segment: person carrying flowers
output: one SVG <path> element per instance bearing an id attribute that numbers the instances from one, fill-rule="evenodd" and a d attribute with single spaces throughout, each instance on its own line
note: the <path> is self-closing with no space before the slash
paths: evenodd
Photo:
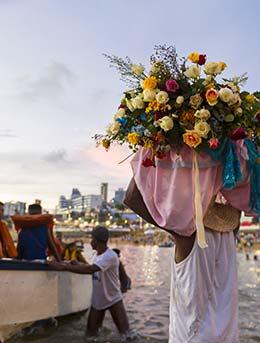
<path id="1" fill-rule="evenodd" d="M 179 59 L 174 47 L 156 46 L 155 52 L 151 57 L 151 70 L 146 74 L 144 66 L 132 63 L 129 58 L 123 59 L 112 56 L 107 56 L 113 66 L 118 69 L 123 80 L 131 84 L 131 90 L 125 92 L 120 104 L 105 135 L 96 135 L 96 140 L 108 150 L 112 142 L 127 143 L 134 153 L 131 163 L 133 176 L 127 192 L 125 203 L 147 221 L 171 233 L 175 240 L 174 254 L 171 268 L 171 289 L 169 343 L 198 342 L 220 342 L 231 343 L 238 342 L 238 313 L 236 259 L 234 232 L 239 228 L 241 211 L 260 218 L 260 92 L 251 93 L 241 90 L 246 80 L 246 75 L 229 79 L 224 78 L 220 80 L 220 76 L 228 66 L 222 61 L 208 62 L 205 54 L 193 52 L 186 58 Z"/>

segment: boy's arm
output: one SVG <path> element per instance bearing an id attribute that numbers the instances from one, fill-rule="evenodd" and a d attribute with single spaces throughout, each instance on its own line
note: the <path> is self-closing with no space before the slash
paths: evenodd
<path id="1" fill-rule="evenodd" d="M 76 265 L 70 264 L 63 262 L 60 263 L 60 262 L 51 261 L 47 263 L 49 264 L 49 265 L 52 269 L 60 271 L 70 271 L 75 273 L 84 274 L 92 274 L 96 272 L 101 270 L 97 265 L 93 264 L 94 265 L 86 264 L 82 264 Z"/>

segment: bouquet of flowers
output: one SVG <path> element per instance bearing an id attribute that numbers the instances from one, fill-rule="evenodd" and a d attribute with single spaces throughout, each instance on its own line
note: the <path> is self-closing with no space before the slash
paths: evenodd
<path id="1" fill-rule="evenodd" d="M 184 144 L 197 151 L 216 150 L 224 139 L 236 140 L 249 138 L 259 144 L 260 128 L 260 92 L 250 93 L 241 89 L 247 79 L 246 74 L 229 79 L 219 77 L 227 67 L 226 62 L 207 62 L 207 55 L 197 52 L 190 53 L 187 58 L 179 58 L 174 47 L 161 46 L 155 46 L 155 51 L 150 59 L 151 65 L 148 73 L 142 64 L 134 64 L 128 57 L 124 59 L 113 56 L 106 56 L 110 62 L 119 72 L 123 81 L 127 83 L 131 89 L 125 91 L 120 103 L 105 135 L 95 135 L 96 140 L 108 149 L 113 142 L 126 143 L 135 152 L 140 146 L 151 151 L 150 156 L 143 161 L 144 166 L 155 166 L 155 159 L 162 159 L 173 148 L 179 151 Z"/>

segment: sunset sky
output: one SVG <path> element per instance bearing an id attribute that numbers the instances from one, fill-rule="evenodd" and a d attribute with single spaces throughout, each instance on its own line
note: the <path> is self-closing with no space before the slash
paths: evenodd
<path id="1" fill-rule="evenodd" d="M 113 54 L 124 57 L 128 54 L 134 62 L 148 65 L 150 55 L 155 44 L 175 44 L 181 56 L 185 56 L 191 51 L 199 51 L 207 54 L 209 60 L 224 60 L 229 66 L 225 76 L 247 72 L 249 77 L 247 88 L 251 91 L 259 89 L 260 71 L 259 63 L 260 49 L 259 41 L 260 33 L 259 18 L 260 4 L 258 0 L 179 1 L 175 0 L 148 1 L 100 0 L 0 0 L 0 116 L 1 120 L 0 133 L 0 201 L 16 200 L 30 202 L 37 198 L 42 199 L 44 207 L 53 208 L 57 203 L 60 194 L 70 195 L 72 187 L 78 187 L 83 194 L 99 193 L 101 182 L 109 182 L 109 197 L 113 196 L 115 189 L 126 186 L 131 176 L 129 162 L 118 166 L 118 162 L 129 154 L 129 150 L 116 148 L 109 152 L 96 148 L 91 137 L 96 133 L 102 133 L 115 112 L 124 86 L 115 71 L 111 69 L 102 54 Z"/>

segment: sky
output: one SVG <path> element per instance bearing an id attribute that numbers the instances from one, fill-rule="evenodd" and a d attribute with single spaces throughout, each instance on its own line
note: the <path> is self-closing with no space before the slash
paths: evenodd
<path id="1" fill-rule="evenodd" d="M 260 46 L 259 42 L 260 32 L 259 20 L 260 4 L 258 0 L 179 1 L 175 0 L 128 0 L 0 0 L 0 201 L 18 201 L 33 202 L 35 198 L 41 199 L 45 208 L 54 208 L 60 195 L 70 196 L 72 187 L 78 187 L 82 194 L 99 194 L 101 182 L 109 182 L 109 197 L 112 198 L 116 189 L 120 187 L 126 188 L 132 174 L 129 160 L 121 165 L 117 163 L 130 154 L 127 148 L 115 147 L 108 152 L 96 147 L 92 136 L 97 133 L 103 133 L 115 112 L 122 93 L 126 86 L 121 82 L 116 71 L 110 68 L 102 53 L 117 55 L 121 57 L 130 56 L 134 62 L 149 66 L 149 58 L 156 44 L 175 45 L 180 56 L 185 56 L 192 51 L 199 51 L 207 54 L 209 60 L 215 61 L 222 60 L 228 64 L 227 76 L 248 72 L 249 79 L 246 87 L 250 91 L 259 89 L 260 70 L 259 66 Z"/>

